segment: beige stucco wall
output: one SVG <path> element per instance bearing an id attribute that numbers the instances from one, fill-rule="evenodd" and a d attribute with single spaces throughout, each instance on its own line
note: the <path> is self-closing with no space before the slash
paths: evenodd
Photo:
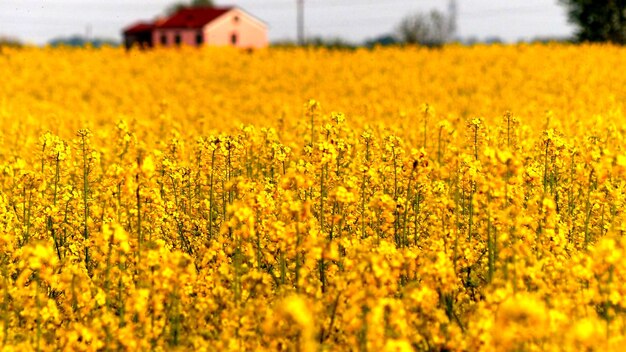
<path id="1" fill-rule="evenodd" d="M 234 33 L 237 37 L 237 42 L 234 46 L 242 48 L 262 48 L 268 46 L 268 40 L 267 27 L 262 23 L 248 15 L 239 9 L 235 9 L 223 15 L 205 27 L 205 45 L 226 46 L 231 45 L 231 38 Z M 238 17 L 238 22 L 234 19 Z"/>

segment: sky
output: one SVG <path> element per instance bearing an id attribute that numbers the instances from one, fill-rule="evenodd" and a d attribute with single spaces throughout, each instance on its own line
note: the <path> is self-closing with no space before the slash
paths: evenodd
<path id="1" fill-rule="evenodd" d="M 162 14 L 165 8 L 174 1 L 168 0 L 0 0 L 0 36 L 15 38 L 31 44 L 44 44 L 54 37 L 65 37 L 77 34 L 120 41 L 123 28 L 139 20 L 150 20 Z M 463 38 L 473 37 L 481 40 L 498 37 L 507 42 L 512 42 L 540 37 L 568 37 L 574 29 L 567 23 L 564 8 L 558 4 L 558 0 L 458 0 L 458 37 Z M 448 0 L 305 0 L 305 33 L 306 37 L 343 38 L 356 43 L 385 34 L 393 33 L 398 23 L 405 15 L 418 12 L 427 12 L 433 9 L 447 11 Z M 296 0 L 216 0 L 216 6 L 238 6 L 269 24 L 270 41 L 296 40 Z"/>

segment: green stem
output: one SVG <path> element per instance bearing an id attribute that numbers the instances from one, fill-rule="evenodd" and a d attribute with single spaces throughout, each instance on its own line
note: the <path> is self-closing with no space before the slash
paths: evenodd
<path id="1" fill-rule="evenodd" d="M 468 231 L 468 241 L 471 241 L 472 237 L 473 224 L 474 210 L 473 202 L 475 190 L 475 185 L 474 181 L 472 181 L 470 186 L 471 188 L 470 192 L 468 205 L 469 209 Z"/>
<path id="2" fill-rule="evenodd" d="M 325 173 L 326 165 L 322 165 L 320 179 L 320 208 L 319 217 L 320 231 L 323 232 L 324 230 L 324 185 Z M 326 290 L 325 265 L 324 257 L 322 252 L 322 256 L 319 261 L 319 269 L 320 281 L 322 285 L 322 292 L 324 293 Z"/>
<path id="3" fill-rule="evenodd" d="M 550 139 L 546 140 L 545 154 L 544 158 L 544 162 L 543 183 L 543 194 L 545 195 L 547 187 L 548 181 L 548 155 L 549 151 Z"/>
<path id="4" fill-rule="evenodd" d="M 208 227 L 209 240 L 213 238 L 213 223 L 214 193 L 214 189 L 215 157 L 215 149 L 212 153 L 211 166 L 210 185 L 209 204 Z"/>
<path id="5" fill-rule="evenodd" d="M 415 169 L 413 169 L 410 176 L 407 187 L 407 192 L 404 206 L 403 223 L 402 238 L 403 246 L 408 246 L 408 229 L 407 222 L 409 205 L 409 201 L 411 198 L 411 190 L 412 180 Z"/>
<path id="6" fill-rule="evenodd" d="M 423 138 L 423 148 L 426 149 L 427 143 L 427 126 L 428 120 L 429 108 L 427 105 L 426 108 L 424 111 L 424 119 Z"/>
<path id="7" fill-rule="evenodd" d="M 299 273 L 301 265 L 300 260 L 300 251 L 301 239 L 299 227 L 299 222 L 296 222 L 295 226 L 296 228 L 296 241 L 295 272 L 295 282 L 296 292 L 299 292 Z"/>
<path id="8" fill-rule="evenodd" d="M 442 137 L 443 127 L 442 125 L 439 129 L 438 138 L 437 160 L 439 165 L 441 165 L 442 151 L 441 153 L 442 143 Z"/>
<path id="9" fill-rule="evenodd" d="M 495 234 L 492 233 L 491 213 L 489 209 L 489 205 L 487 205 L 487 234 L 488 256 L 488 282 L 491 283 L 493 279 L 495 268 Z M 491 195 L 489 192 L 488 197 L 488 203 L 491 204 Z"/>
<path id="10" fill-rule="evenodd" d="M 589 182 L 587 191 L 586 202 L 586 208 L 585 212 L 586 216 L 584 226 L 585 226 L 584 233 L 584 240 L 585 248 L 587 247 L 590 241 L 589 225 L 592 211 L 591 201 L 590 200 L 590 196 L 592 189 L 592 181 L 594 170 L 592 169 L 589 175 Z"/>
<path id="11" fill-rule="evenodd" d="M 36 325 L 36 352 L 41 350 L 40 346 L 40 342 L 42 334 L 41 313 L 41 304 L 39 292 L 40 290 L 41 282 L 39 277 L 39 273 L 36 273 L 35 276 L 36 285 L 35 290 L 36 288 L 35 296 L 37 312 Z"/>
<path id="12" fill-rule="evenodd" d="M 474 149 L 475 159 L 478 160 L 478 130 L 479 126 L 478 125 L 474 125 Z"/>
<path id="13" fill-rule="evenodd" d="M 30 235 L 31 222 L 30 220 L 31 216 L 32 204 L 32 190 L 28 190 L 28 196 L 26 199 L 26 188 L 25 186 L 23 191 L 24 197 L 24 216 L 26 227 L 25 233 L 23 239 L 23 244 L 26 244 L 28 242 Z"/>
<path id="14" fill-rule="evenodd" d="M 137 181 L 136 195 L 137 213 L 137 234 L 138 242 L 137 253 L 138 263 L 142 262 L 141 261 L 141 250 L 143 241 L 142 234 L 142 225 L 141 208 L 141 204 L 140 185 L 139 174 L 136 175 Z"/>
<path id="15" fill-rule="evenodd" d="M 82 141 L 83 170 L 83 194 L 84 216 L 83 238 L 85 239 L 85 264 L 89 272 L 89 247 L 87 241 L 89 237 L 88 226 L 89 209 L 88 204 L 88 200 L 89 186 L 88 177 L 89 171 L 88 167 L 86 146 L 85 135 L 81 135 Z"/>

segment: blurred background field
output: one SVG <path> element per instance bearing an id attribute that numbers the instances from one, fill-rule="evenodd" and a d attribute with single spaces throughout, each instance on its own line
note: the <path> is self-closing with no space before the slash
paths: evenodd
<path id="1" fill-rule="evenodd" d="M 175 127 L 180 133 L 206 134 L 213 130 L 238 127 L 240 123 L 279 128 L 287 134 L 302 121 L 303 103 L 312 97 L 323 103 L 325 111 L 343 111 L 355 127 L 383 122 L 390 127 L 402 128 L 408 141 L 417 139 L 421 132 L 410 124 L 422 117 L 423 104 L 429 104 L 441 119 L 462 119 L 477 117 L 493 120 L 507 111 L 514 112 L 523 122 L 539 131 L 551 123 L 581 130 L 595 124 L 594 117 L 607 119 L 621 115 L 624 98 L 623 79 L 614 69 L 624 65 L 623 48 L 596 45 L 578 46 L 553 44 L 549 45 L 489 46 L 450 46 L 436 50 L 413 48 L 384 48 L 372 50 L 276 49 L 247 53 L 227 49 L 131 51 L 108 48 L 97 50 L 55 49 L 3 49 L 1 57 L 3 75 L 7 78 L 1 88 L 3 117 L 21 116 L 7 121 L 12 136 L 35 135 L 47 130 L 62 134 L 84 127 L 110 126 L 121 118 L 152 127 L 164 124 Z M 168 113 L 168 120 L 158 117 Z"/>

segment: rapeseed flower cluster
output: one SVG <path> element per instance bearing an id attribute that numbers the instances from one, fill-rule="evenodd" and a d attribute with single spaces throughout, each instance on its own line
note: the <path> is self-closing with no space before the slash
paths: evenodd
<path id="1" fill-rule="evenodd" d="M 0 131 L 0 342 L 5 350 L 126 350 L 417 351 L 620 350 L 626 336 L 626 253 L 624 208 L 626 181 L 625 78 L 613 73 L 624 62 L 625 49 L 613 46 L 523 45 L 514 46 L 450 46 L 435 50 L 408 47 L 344 52 L 319 49 L 271 49 L 248 53 L 227 49 L 124 51 L 120 49 L 0 48 Z"/>

